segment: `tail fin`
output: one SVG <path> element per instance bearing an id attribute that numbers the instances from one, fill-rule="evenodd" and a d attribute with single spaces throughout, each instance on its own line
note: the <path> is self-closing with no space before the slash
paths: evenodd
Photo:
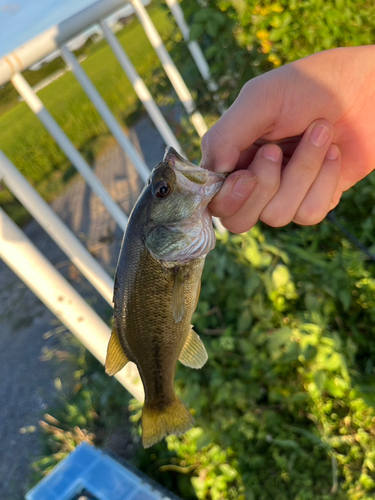
<path id="1" fill-rule="evenodd" d="M 153 408 L 149 408 L 146 402 L 143 408 L 142 419 L 142 440 L 144 448 L 147 448 L 162 440 L 168 434 L 180 435 L 184 433 L 192 427 L 194 423 L 194 419 L 182 401 L 177 396 L 170 406 L 162 410 L 157 410 Z"/>

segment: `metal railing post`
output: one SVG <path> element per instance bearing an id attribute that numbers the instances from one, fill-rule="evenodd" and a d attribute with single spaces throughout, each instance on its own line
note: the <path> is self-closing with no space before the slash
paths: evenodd
<path id="1" fill-rule="evenodd" d="M 150 174 L 150 171 L 145 163 L 140 156 L 131 142 L 127 137 L 106 103 L 76 59 L 74 55 L 66 46 L 62 46 L 60 50 L 65 61 L 72 70 L 77 79 L 88 96 L 114 136 L 123 150 L 128 156 L 136 168 L 144 183 L 146 182 Z"/>
<path id="2" fill-rule="evenodd" d="M 28 83 L 20 73 L 17 73 L 12 77 L 11 82 L 24 100 L 55 139 L 71 162 L 77 169 L 94 192 L 101 200 L 121 229 L 125 231 L 127 223 L 127 216 L 122 210 L 114 201 L 96 176 L 93 171 L 76 149 L 70 140 L 45 107 L 42 102 L 32 89 Z"/>
<path id="3" fill-rule="evenodd" d="M 115 35 L 105 21 L 101 21 L 100 24 L 106 39 L 113 52 L 132 85 L 139 98 L 143 104 L 152 120 L 167 146 L 173 146 L 180 154 L 184 154 L 178 141 L 161 112 L 156 104 L 144 82 L 137 72 L 135 68 Z"/>
<path id="4" fill-rule="evenodd" d="M 180 30 L 186 42 L 201 75 L 206 82 L 210 91 L 214 92 L 218 90 L 218 86 L 216 82 L 212 80 L 210 73 L 209 67 L 201 49 L 197 41 L 193 40 L 190 40 L 190 29 L 185 20 L 183 12 L 178 0 L 166 0 L 166 2 L 173 15 Z"/>
<path id="5" fill-rule="evenodd" d="M 4 154 L 1 150 L 0 153 L 0 177 L 10 190 L 50 236 L 88 280 L 112 307 L 113 287 L 113 281 L 107 273 L 49 206 Z"/>
<path id="6" fill-rule="evenodd" d="M 140 0 L 129 0 L 134 9 L 137 16 L 140 21 L 149 40 L 156 52 L 178 96 L 186 110 L 199 136 L 203 136 L 207 130 L 207 126 L 200 112 L 196 110 L 196 107 L 192 97 L 185 83 L 165 47 L 162 40 L 145 8 Z"/>
<path id="7" fill-rule="evenodd" d="M 0 208 L 0 257 L 57 317 L 103 365 L 104 364 L 107 346 L 110 334 L 110 329 L 94 311 L 46 259 L 4 211 Z M 143 388 L 140 379 L 136 383 L 133 376 L 129 375 L 129 370 L 134 369 L 134 366 L 129 366 L 128 371 L 122 369 L 116 376 L 125 388 L 137 399 L 143 400 Z"/>

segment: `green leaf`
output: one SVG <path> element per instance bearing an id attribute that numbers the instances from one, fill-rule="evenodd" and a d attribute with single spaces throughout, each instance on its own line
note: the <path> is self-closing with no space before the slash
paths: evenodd
<path id="1" fill-rule="evenodd" d="M 262 283 L 262 281 L 261 277 L 257 274 L 252 274 L 248 280 L 246 282 L 244 290 L 247 297 L 252 297 L 254 293 Z"/>
<path id="2" fill-rule="evenodd" d="M 205 28 L 203 24 L 198 22 L 193 22 L 195 23 L 191 26 L 189 36 L 190 40 L 196 40 L 200 38 L 203 34 L 205 30 Z"/>
<path id="3" fill-rule="evenodd" d="M 352 299 L 352 297 L 350 291 L 345 289 L 342 289 L 338 291 L 338 296 L 343 306 L 344 310 L 346 310 L 347 311 L 350 307 Z"/>
<path id="4" fill-rule="evenodd" d="M 282 38 L 285 33 L 285 28 L 279 28 L 275 29 L 272 29 L 270 32 L 269 40 L 273 42 L 276 42 L 282 39 Z"/>
<path id="5" fill-rule="evenodd" d="M 219 467 L 220 470 L 224 476 L 230 480 L 234 480 L 237 476 L 238 474 L 236 470 L 234 468 L 227 464 L 220 464 Z"/>
<path id="6" fill-rule="evenodd" d="M 272 280 L 274 285 L 276 289 L 283 287 L 291 280 L 291 277 L 288 269 L 286 266 L 279 264 L 275 269 L 272 274 Z"/>
<path id="7" fill-rule="evenodd" d="M 246 308 L 239 317 L 237 323 L 238 333 L 242 333 L 248 330 L 252 322 L 252 316 L 249 309 L 247 308 Z"/>
<path id="8" fill-rule="evenodd" d="M 322 392 L 324 389 L 325 384 L 327 377 L 326 373 L 322 370 L 318 370 L 314 375 L 314 380 L 316 385 L 320 392 Z"/>
<path id="9" fill-rule="evenodd" d="M 336 378 L 334 379 L 328 379 L 325 383 L 325 388 L 331 396 L 337 397 L 338 398 L 342 398 L 344 395 L 347 388 L 345 383 L 344 387 L 342 381 L 339 381 L 341 380 Z"/>
<path id="10" fill-rule="evenodd" d="M 368 491 L 374 489 L 375 489 L 375 483 L 374 479 L 369 476 L 368 474 L 362 473 L 359 481 L 362 486 Z"/>
<path id="11" fill-rule="evenodd" d="M 247 247 L 244 253 L 245 258 L 255 267 L 259 267 L 262 261 L 261 255 L 258 246 L 256 242 L 253 238 L 249 238 L 247 242 Z"/>
<path id="12" fill-rule="evenodd" d="M 207 23 L 206 27 L 207 33 L 213 38 L 215 38 L 217 35 L 219 29 L 219 25 L 217 23 L 212 20 L 211 20 Z"/>

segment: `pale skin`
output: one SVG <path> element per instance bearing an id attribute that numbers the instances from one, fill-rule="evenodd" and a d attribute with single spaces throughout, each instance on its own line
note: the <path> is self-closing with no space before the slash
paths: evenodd
<path id="1" fill-rule="evenodd" d="M 232 106 L 204 136 L 202 142 L 202 167 L 219 172 L 231 172 L 220 191 L 209 205 L 213 214 L 219 217 L 226 228 L 235 233 L 247 232 L 259 219 L 272 227 L 281 227 L 292 221 L 302 225 L 311 225 L 321 222 L 330 210 L 338 204 L 342 194 L 372 171 L 375 167 L 375 46 L 333 49 L 310 56 L 269 72 L 248 82 Z"/>

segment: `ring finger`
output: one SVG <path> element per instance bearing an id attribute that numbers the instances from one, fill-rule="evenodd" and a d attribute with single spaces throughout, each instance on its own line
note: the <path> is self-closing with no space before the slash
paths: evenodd
<path id="1" fill-rule="evenodd" d="M 310 125 L 304 135 L 287 165 L 283 171 L 280 186 L 276 194 L 271 201 L 267 204 L 260 217 L 262 221 L 274 227 L 284 226 L 292 221 L 307 193 L 317 177 L 323 163 L 326 154 L 332 140 L 333 128 L 331 124 L 326 120 L 320 119 Z"/>

